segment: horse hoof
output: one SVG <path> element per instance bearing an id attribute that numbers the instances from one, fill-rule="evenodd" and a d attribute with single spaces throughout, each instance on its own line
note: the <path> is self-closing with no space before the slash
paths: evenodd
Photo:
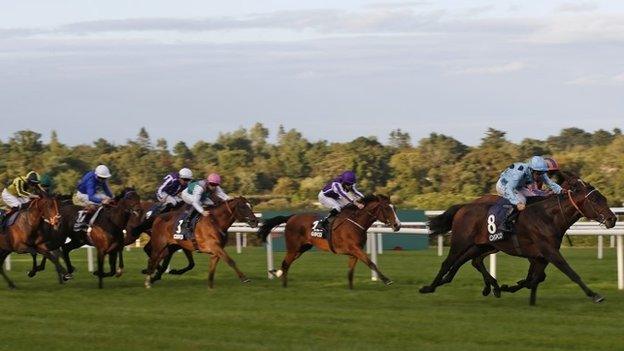
<path id="1" fill-rule="evenodd" d="M 387 286 L 389 286 L 393 284 L 394 282 L 391 280 L 388 280 L 384 281 L 384 284 Z"/>
<path id="2" fill-rule="evenodd" d="M 74 278 L 73 277 L 73 276 L 69 274 L 63 274 L 61 277 L 63 282 L 66 282 Z"/>
<path id="3" fill-rule="evenodd" d="M 500 286 L 500 291 L 509 291 L 509 286 L 507 284 L 503 284 L 505 285 Z"/>
<path id="4" fill-rule="evenodd" d="M 491 292 L 491 288 L 490 286 L 486 286 L 482 291 L 482 295 L 484 296 L 488 296 Z"/>
<path id="5" fill-rule="evenodd" d="M 178 270 L 170 270 L 168 273 L 168 274 L 173 275 L 181 275 L 182 273 Z"/>
<path id="6" fill-rule="evenodd" d="M 494 295 L 496 298 L 500 298 L 501 296 L 501 291 L 500 289 L 496 289 L 495 287 L 494 291 Z"/>
<path id="7" fill-rule="evenodd" d="M 419 292 L 424 294 L 427 293 L 432 293 L 436 290 L 432 287 L 430 286 L 425 286 L 420 289 L 419 288 Z"/>
<path id="8" fill-rule="evenodd" d="M 604 297 L 599 294 L 595 294 L 592 298 L 593 302 L 596 303 L 600 303 L 604 301 Z"/>
<path id="9" fill-rule="evenodd" d="M 16 285 L 12 284 L 11 284 L 7 287 L 11 290 L 15 290 L 17 288 Z"/>
<path id="10" fill-rule="evenodd" d="M 123 275 L 123 269 L 119 268 L 116 271 L 115 277 L 119 278 L 120 277 Z"/>
<path id="11" fill-rule="evenodd" d="M 246 278 L 241 278 L 241 283 L 250 283 L 251 281 L 249 278 L 245 277 Z"/>
<path id="12" fill-rule="evenodd" d="M 28 274 L 27 272 L 28 277 L 32 278 L 33 277 L 36 275 L 36 271 L 28 271 Z"/>
<path id="13" fill-rule="evenodd" d="M 146 269 L 144 269 L 140 272 L 143 274 L 148 274 L 148 270 Z"/>

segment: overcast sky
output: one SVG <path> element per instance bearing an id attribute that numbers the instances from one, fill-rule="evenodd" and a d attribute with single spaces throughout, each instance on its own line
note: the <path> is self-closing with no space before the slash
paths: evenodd
<path id="1" fill-rule="evenodd" d="M 516 142 L 526 137 L 542 138 L 574 125 L 588 130 L 624 128 L 624 1 L 308 1 L 199 1 L 122 0 L 0 1 L 0 139 L 5 140 L 18 130 L 31 129 L 47 134 L 56 128 L 62 141 L 70 144 L 89 143 L 100 136 L 119 143 L 134 137 L 143 125 L 154 138 L 164 137 L 170 141 L 214 140 L 218 133 L 263 122 L 274 134 L 279 124 L 298 129 L 311 140 L 347 141 L 362 135 L 374 135 L 384 142 L 391 129 L 401 128 L 417 140 L 433 132 L 449 134 L 466 143 L 476 145 L 489 125 L 505 131 Z"/>

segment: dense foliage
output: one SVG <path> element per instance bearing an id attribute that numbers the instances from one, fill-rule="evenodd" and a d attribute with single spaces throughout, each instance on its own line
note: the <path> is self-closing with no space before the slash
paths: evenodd
<path id="1" fill-rule="evenodd" d="M 129 185 L 136 187 L 143 197 L 151 197 L 164 175 L 185 166 L 191 168 L 199 177 L 215 170 L 224 176 L 224 188 L 234 194 L 244 194 L 266 208 L 305 207 L 316 201 L 316 194 L 325 182 L 345 169 L 354 169 L 360 178 L 359 185 L 363 191 L 389 193 L 395 202 L 406 206 L 422 208 L 439 208 L 491 192 L 500 172 L 512 162 L 526 159 L 534 154 L 553 155 L 564 169 L 575 172 L 598 187 L 613 205 L 620 205 L 624 199 L 624 137 L 618 128 L 611 132 L 600 130 L 592 133 L 576 128 L 563 129 L 559 135 L 542 140 L 526 139 L 517 145 L 505 139 L 505 132 L 489 128 L 479 146 L 468 146 L 449 136 L 434 133 L 412 145 L 409 134 L 399 129 L 392 132 L 386 146 L 373 137 L 360 137 L 347 143 L 314 142 L 307 140 L 298 130 L 279 128 L 275 144 L 268 143 L 269 130 L 258 123 L 249 128 L 221 134 L 214 142 L 201 141 L 189 146 L 181 140 L 171 147 L 164 138 L 152 141 L 143 127 L 135 138 L 120 146 L 99 138 L 91 145 L 68 146 L 61 143 L 56 133 L 52 133 L 49 143 L 43 143 L 40 134 L 33 131 L 19 131 L 5 143 L 0 141 L 0 183 L 6 184 L 15 176 L 26 173 L 30 168 L 52 175 L 57 192 L 71 193 L 82 174 L 100 163 L 108 164 L 114 176 L 111 181 L 114 190 Z"/>

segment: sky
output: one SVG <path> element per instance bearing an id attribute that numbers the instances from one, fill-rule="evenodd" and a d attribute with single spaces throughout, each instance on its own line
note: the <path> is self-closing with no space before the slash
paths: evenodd
<path id="1" fill-rule="evenodd" d="M 0 1 L 0 139 L 5 141 L 16 131 L 30 128 L 47 136 L 56 129 L 62 142 L 70 144 L 89 143 L 100 137 L 119 143 L 134 137 L 143 125 L 154 139 L 164 137 L 172 144 L 180 139 L 190 144 L 200 140 L 213 141 L 219 134 L 262 122 L 274 135 L 279 125 L 298 129 L 310 140 L 348 141 L 360 136 L 376 136 L 383 142 L 391 130 L 399 128 L 410 133 L 415 141 L 434 132 L 448 134 L 470 145 L 478 144 L 488 126 L 504 130 L 510 139 L 544 138 L 572 125 L 588 130 L 624 128 L 624 1 L 364 1 L 356 0 L 334 1 L 202 1 L 122 0 Z"/>

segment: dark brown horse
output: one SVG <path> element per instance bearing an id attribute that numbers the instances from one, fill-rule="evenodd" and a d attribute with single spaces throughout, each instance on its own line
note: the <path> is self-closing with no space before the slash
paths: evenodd
<path id="1" fill-rule="evenodd" d="M 113 199 L 113 204 L 109 205 L 103 205 L 101 212 L 95 220 L 87 234 L 90 242 L 97 249 L 97 271 L 93 273 L 98 277 L 98 287 L 103 288 L 103 278 L 115 275 L 118 277 L 122 275 L 123 271 L 123 266 L 122 251 L 124 247 L 124 232 L 132 216 L 140 217 L 141 203 L 138 193 L 132 188 L 125 188 L 120 194 Z M 110 255 L 111 272 L 104 274 L 104 260 L 106 255 Z M 117 256 L 120 258 L 120 268 L 115 268 Z"/>
<path id="2" fill-rule="evenodd" d="M 174 227 L 182 209 L 160 215 L 154 221 L 151 238 L 152 248 L 145 284 L 146 288 L 150 288 L 153 282 L 159 279 L 166 267 L 163 263 L 158 270 L 159 263 L 172 253 L 171 248 L 180 247 L 187 251 L 197 250 L 203 253 L 211 254 L 209 273 L 209 287 L 212 288 L 214 284 L 214 275 L 218 261 L 222 259 L 235 271 L 241 282 L 249 282 L 248 278 L 240 271 L 233 260 L 224 249 L 227 242 L 227 229 L 236 221 L 244 221 L 253 227 L 257 227 L 258 221 L 253 212 L 251 204 L 243 197 L 237 197 L 220 203 L 210 210 L 211 215 L 199 219 L 194 231 L 195 243 L 189 240 L 179 240 L 173 239 Z"/>
<path id="3" fill-rule="evenodd" d="M 6 229 L 0 236 L 0 273 L 4 278 L 10 288 L 15 288 L 15 284 L 10 280 L 4 271 L 3 263 L 8 255 L 12 252 L 34 254 L 38 253 L 51 260 L 55 265 L 58 275 L 60 283 L 68 279 L 66 270 L 60 264 L 58 260 L 58 251 L 52 252 L 48 246 L 45 239 L 40 234 L 39 230 L 42 223 L 48 223 L 53 227 L 58 228 L 60 217 L 57 200 L 53 198 L 44 196 L 31 201 L 27 209 L 21 211 L 13 224 Z"/>
<path id="4" fill-rule="evenodd" d="M 451 247 L 448 256 L 442 264 L 439 272 L 431 284 L 420 289 L 420 293 L 433 293 L 438 286 L 451 282 L 458 270 L 465 262 L 499 251 L 515 256 L 529 258 L 532 264 L 526 284 L 531 290 L 530 304 L 535 305 L 537 285 L 546 278 L 544 271 L 549 262 L 553 264 L 582 288 L 586 295 L 596 302 L 602 301 L 603 297 L 588 288 L 559 252 L 562 238 L 571 225 L 583 217 L 601 222 L 608 228 L 614 227 L 617 218 L 609 208 L 605 197 L 595 188 L 579 179 L 568 179 L 569 190 L 528 206 L 519 216 L 516 226 L 519 250 L 509 239 L 493 243 L 488 242 L 488 235 L 486 218 L 490 204 L 475 203 L 461 206 L 454 216 L 442 215 L 431 220 L 430 227 L 434 235 L 444 233 L 452 222 Z"/>
<path id="5" fill-rule="evenodd" d="M 349 256 L 349 269 L 348 276 L 349 288 L 353 289 L 353 276 L 356 263 L 360 260 L 376 273 L 384 284 L 388 285 L 392 284 L 392 280 L 383 275 L 363 250 L 367 237 L 367 229 L 377 220 L 382 221 L 395 230 L 399 230 L 401 225 L 393 206 L 387 197 L 382 195 L 369 195 L 361 200 L 364 206 L 361 210 L 353 205 L 348 205 L 337 215 L 332 225 L 331 246 L 326 238 L 311 237 L 312 228 L 315 221 L 319 219 L 317 214 L 299 214 L 288 216 L 280 216 L 269 219 L 264 223 L 258 232 L 259 237 L 265 241 L 273 228 L 281 224 L 286 223 L 284 235 L 286 243 L 287 252 L 280 269 L 272 273 L 277 277 L 281 277 L 283 286 L 287 287 L 287 278 L 289 269 L 293 262 L 305 252 L 314 246 L 323 251 L 331 251 Z"/>

